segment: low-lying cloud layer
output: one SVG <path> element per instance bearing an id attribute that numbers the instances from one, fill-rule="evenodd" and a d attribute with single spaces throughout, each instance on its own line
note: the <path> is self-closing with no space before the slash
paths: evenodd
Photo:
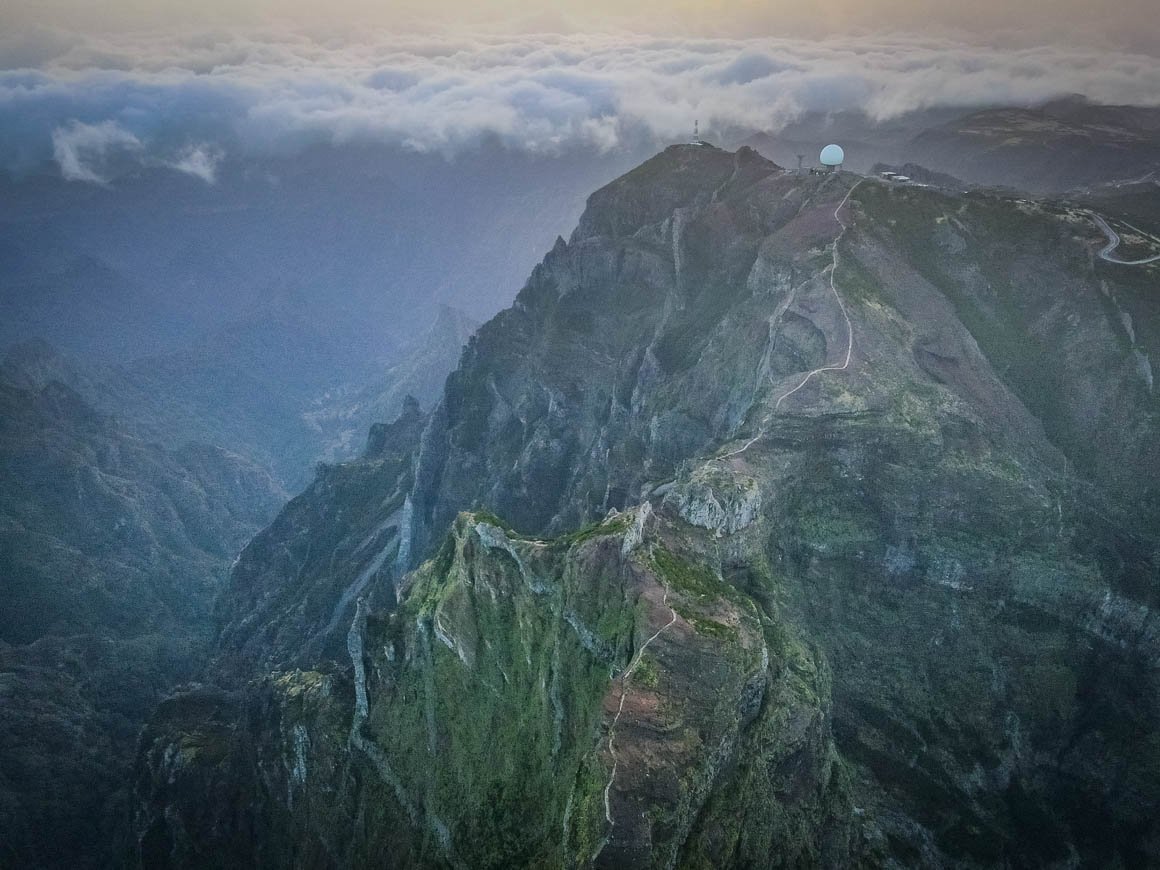
<path id="1" fill-rule="evenodd" d="M 52 157 L 67 179 L 106 181 L 126 161 L 171 167 L 211 182 L 224 155 L 290 152 L 314 143 L 380 142 L 417 150 L 455 154 L 492 137 L 513 148 L 550 154 L 575 147 L 609 149 L 651 138 L 663 141 L 687 134 L 694 117 L 707 129 L 776 130 L 807 112 L 858 109 L 881 121 L 926 107 L 1028 104 L 1075 92 L 1104 103 L 1160 104 L 1160 61 L 1149 55 L 1054 47 L 999 49 L 924 37 L 848 37 L 823 40 L 646 38 L 635 36 L 436 37 L 411 35 L 324 39 L 303 36 L 199 34 L 175 43 L 172 37 L 81 38 L 46 30 L 0 39 L 0 165 L 20 169 Z"/>

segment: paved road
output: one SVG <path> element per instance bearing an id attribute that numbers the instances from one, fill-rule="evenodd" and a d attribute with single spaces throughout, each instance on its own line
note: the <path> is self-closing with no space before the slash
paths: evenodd
<path id="1" fill-rule="evenodd" d="M 1107 245 L 1099 251 L 1099 256 L 1107 262 L 1123 265 L 1143 265 L 1160 261 L 1160 254 L 1146 258 L 1134 260 L 1125 260 L 1112 256 L 1112 252 L 1119 246 L 1122 238 L 1113 230 L 1102 216 L 1092 212 L 1091 216 L 1096 224 L 1104 233 L 1108 239 Z"/>

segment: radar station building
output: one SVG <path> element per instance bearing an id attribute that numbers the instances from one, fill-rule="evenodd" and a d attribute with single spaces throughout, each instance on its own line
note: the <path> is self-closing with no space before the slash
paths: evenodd
<path id="1" fill-rule="evenodd" d="M 829 144 L 823 148 L 820 154 L 820 162 L 827 172 L 833 172 L 839 170 L 844 161 L 844 151 L 838 144 Z"/>

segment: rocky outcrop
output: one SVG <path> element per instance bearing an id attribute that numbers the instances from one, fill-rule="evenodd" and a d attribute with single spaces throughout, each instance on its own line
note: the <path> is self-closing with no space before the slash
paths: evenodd
<path id="1" fill-rule="evenodd" d="M 359 597 L 384 588 L 389 602 L 401 555 L 410 547 L 410 489 L 413 484 L 412 455 L 427 419 L 412 399 L 395 422 L 373 427 L 363 457 L 355 462 L 321 467 L 313 484 L 288 504 L 274 523 L 251 541 L 240 556 L 230 584 L 216 604 L 221 627 L 215 671 L 244 678 L 256 667 L 262 670 L 297 665 L 307 667 L 323 658 L 341 657 L 349 621 Z"/>

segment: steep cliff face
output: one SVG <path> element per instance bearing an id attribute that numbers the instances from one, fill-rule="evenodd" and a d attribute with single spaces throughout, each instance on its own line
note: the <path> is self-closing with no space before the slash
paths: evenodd
<path id="1" fill-rule="evenodd" d="M 643 485 L 672 477 L 678 463 L 737 432 L 763 384 L 765 368 L 794 363 L 768 360 L 771 330 L 754 302 L 773 293 L 781 303 L 789 288 L 816 272 L 833 228 L 817 220 L 812 231 L 793 221 L 815 192 L 748 149 L 735 153 L 695 147 L 670 149 L 594 195 L 569 244 L 559 240 L 510 309 L 482 328 L 447 384 L 445 398 L 426 434 L 418 459 L 415 540 L 429 548 L 461 507 L 486 503 L 519 528 L 562 530 L 639 499 Z M 815 264 L 777 255 L 758 262 L 763 241 L 781 239 L 791 252 L 795 233 L 804 232 L 817 247 Z M 821 344 L 794 334 L 785 353 L 817 359 Z"/>
<path id="2" fill-rule="evenodd" d="M 312 428 L 327 439 L 320 459 L 331 462 L 356 457 L 369 429 L 375 424 L 394 419 L 404 408 L 404 403 L 411 397 L 428 410 L 440 400 L 447 375 L 457 367 L 464 346 L 480 324 L 454 308 L 442 305 L 432 325 L 405 347 L 403 357 L 370 383 L 355 391 L 338 391 L 321 396 L 304 416 Z"/>
<path id="3" fill-rule="evenodd" d="M 413 399 L 406 402 L 402 415 L 391 424 L 373 427 L 363 457 L 357 462 L 321 467 L 312 486 L 290 502 L 274 523 L 247 545 L 235 567 L 230 584 L 216 604 L 220 622 L 218 671 L 244 678 L 254 670 L 310 665 L 322 658 L 340 657 L 347 628 L 358 597 L 375 585 L 386 586 L 409 565 L 409 522 L 411 515 L 412 455 L 426 419 Z"/>
<path id="4" fill-rule="evenodd" d="M 330 470 L 246 551 L 234 574 L 218 661 L 234 687 L 169 702 L 154 719 L 139 759 L 137 838 L 145 864 L 189 866 L 209 856 L 241 866 L 995 866 L 1082 862 L 1130 865 L 1158 860 L 1160 640 L 1152 616 L 1157 588 L 1158 403 L 1148 374 L 1160 327 L 1151 268 L 1116 267 L 1097 258 L 1101 231 L 1076 208 L 889 186 L 846 174 L 800 178 L 749 153 L 677 145 L 595 194 L 570 242 L 558 241 L 510 309 L 479 330 L 429 418 L 411 414 L 371 438 L 381 453 Z M 205 794 L 230 795 L 225 804 L 206 814 Z"/>
<path id="5" fill-rule="evenodd" d="M 350 668 L 340 675 L 294 670 L 271 674 L 244 699 L 204 693 L 168 701 L 144 735 L 141 778 L 150 796 L 138 819 L 142 862 L 148 866 L 187 865 L 210 859 L 232 866 L 302 864 L 495 867 L 528 866 L 717 866 L 723 858 L 758 862 L 772 843 L 780 843 L 787 866 L 849 854 L 850 798 L 830 734 L 828 670 L 791 629 L 720 578 L 712 534 L 644 507 L 547 542 L 517 535 L 484 514 L 461 514 L 435 558 L 409 576 L 393 612 L 360 598 L 345 635 Z M 206 793 L 245 796 L 240 810 L 203 802 Z"/>

